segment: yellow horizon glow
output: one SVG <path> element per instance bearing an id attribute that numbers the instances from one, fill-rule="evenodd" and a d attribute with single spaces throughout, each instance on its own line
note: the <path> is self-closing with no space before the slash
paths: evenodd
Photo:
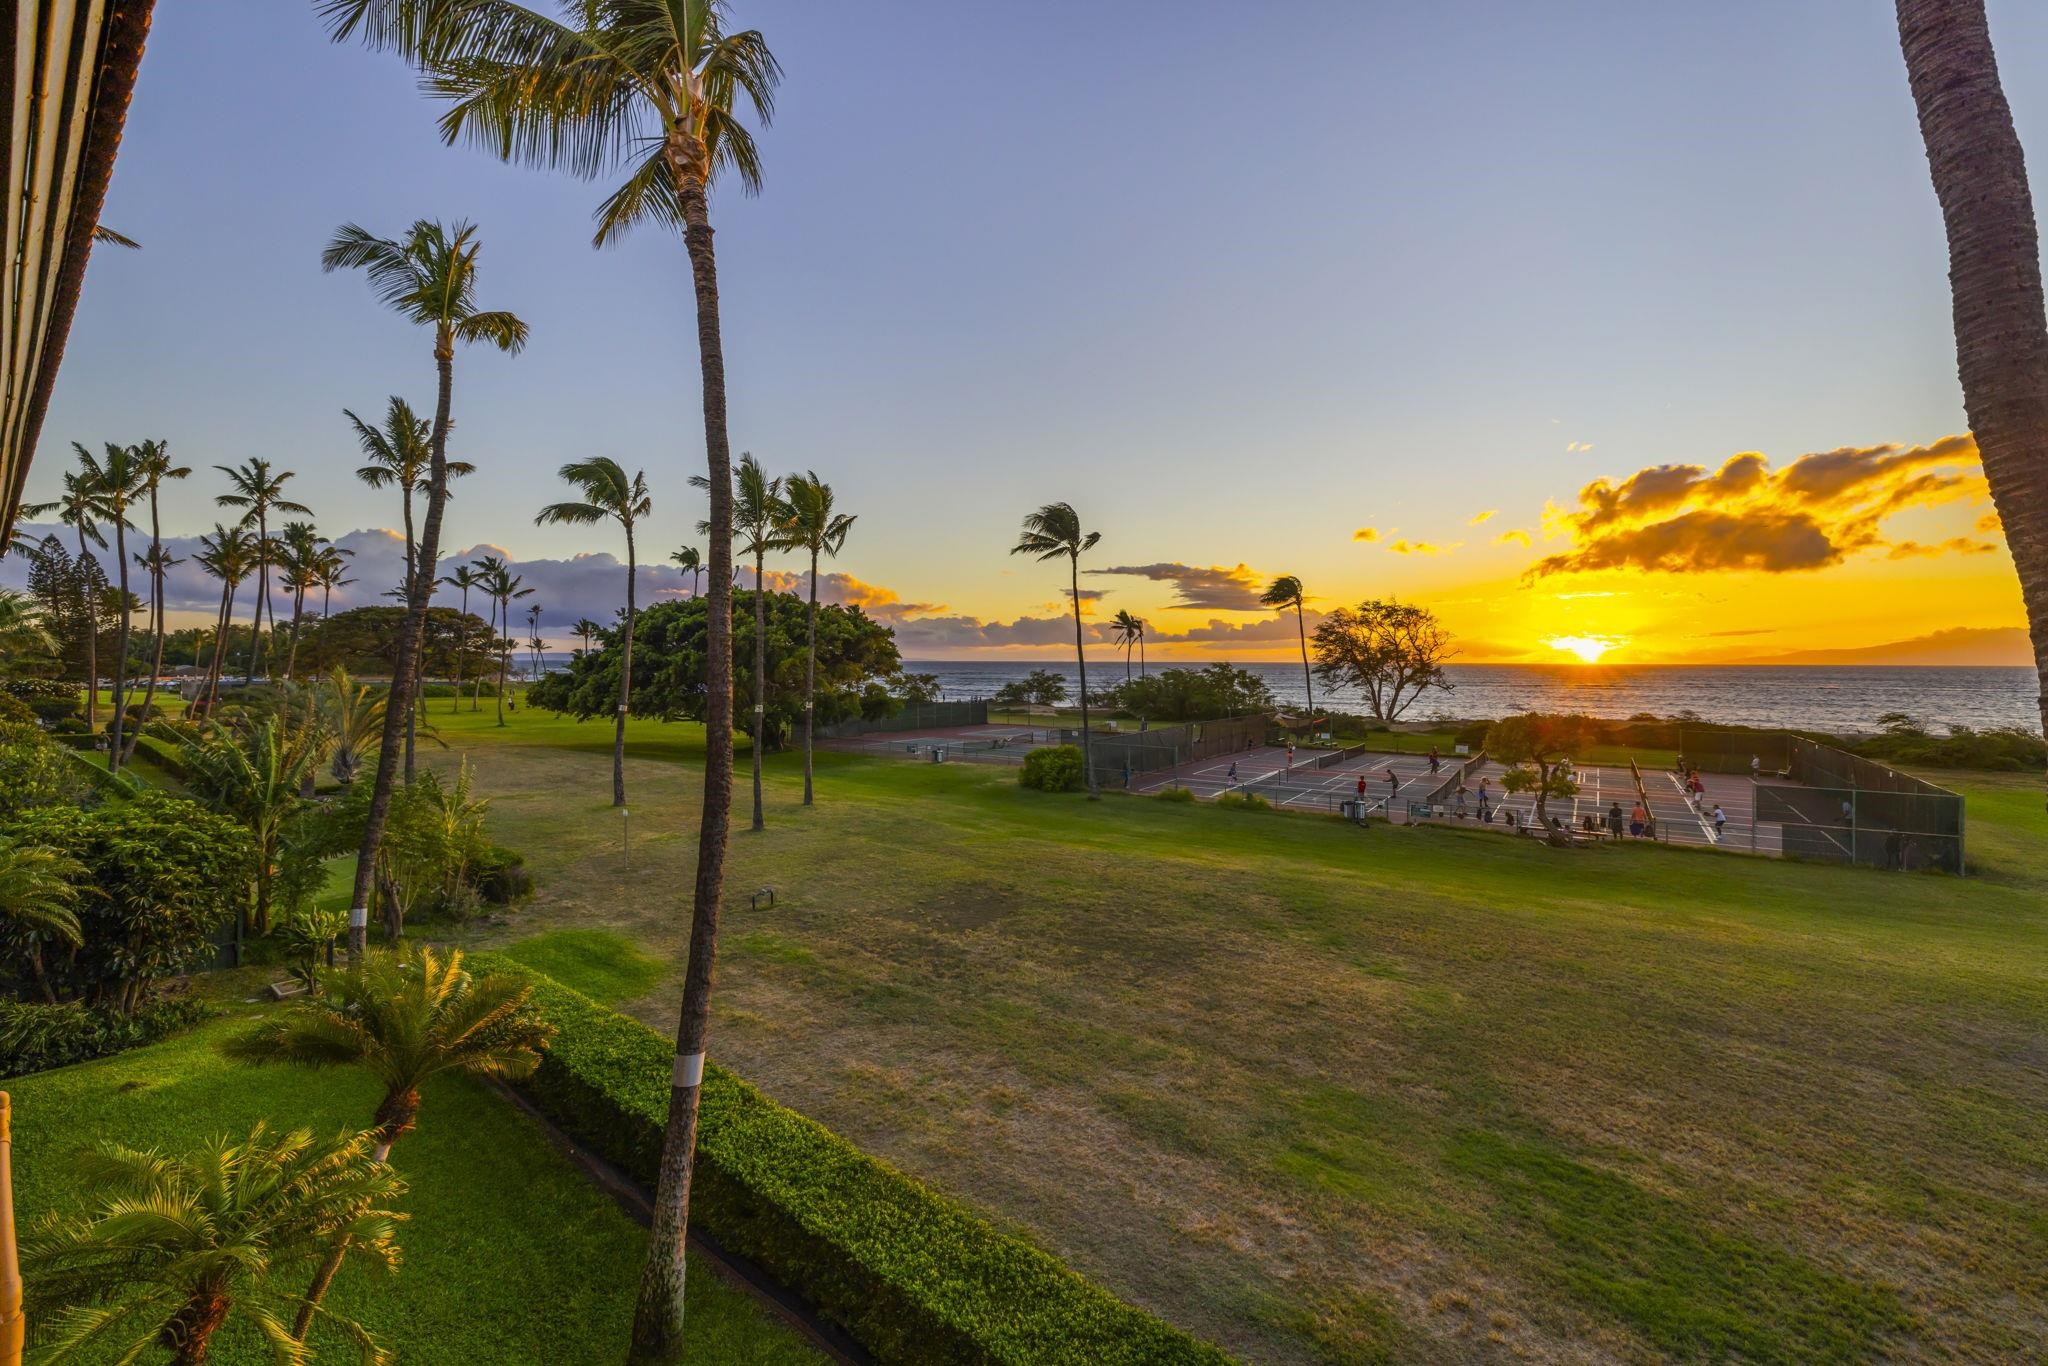
<path id="1" fill-rule="evenodd" d="M 1599 636 L 1562 636 L 1550 638 L 1544 642 L 1549 648 L 1575 655 L 1584 663 L 1598 663 L 1605 654 L 1629 642 L 1618 638 Z"/>

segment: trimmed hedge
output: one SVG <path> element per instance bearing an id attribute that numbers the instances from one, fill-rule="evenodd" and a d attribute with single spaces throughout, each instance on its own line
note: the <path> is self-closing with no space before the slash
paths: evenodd
<path id="1" fill-rule="evenodd" d="M 974 1362 L 1126 1364 L 1226 1363 L 1229 1357 L 1087 1281 L 1058 1261 L 880 1161 L 713 1064 L 704 1075 L 691 1222 L 803 1295 L 884 1361 L 935 1365 Z M 473 968 L 515 974 L 533 982 L 535 1007 L 559 1030 L 540 1068 L 521 1088 L 564 1129 L 651 1188 L 655 1183 L 670 1094 L 671 1041 L 506 957 L 478 953 Z"/>
<path id="2" fill-rule="evenodd" d="M 218 1012 L 205 1002 L 193 996 L 175 996 L 152 1002 L 130 1016 L 109 1008 L 87 1006 L 76 1001 L 53 1004 L 0 1001 L 0 1079 L 16 1077 L 98 1058 L 157 1041 L 195 1025 Z"/>
<path id="3" fill-rule="evenodd" d="M 1023 787 L 1052 792 L 1078 791 L 1084 783 L 1082 750 L 1072 744 L 1037 748 L 1027 753 L 1019 772 L 1019 782 Z"/>

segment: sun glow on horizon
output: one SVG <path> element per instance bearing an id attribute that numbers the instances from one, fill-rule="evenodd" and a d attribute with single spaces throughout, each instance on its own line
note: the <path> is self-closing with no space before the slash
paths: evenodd
<path id="1" fill-rule="evenodd" d="M 1598 663 L 1604 655 L 1627 642 L 1619 638 L 1607 636 L 1561 636 L 1550 638 L 1544 642 L 1548 647 L 1575 655 L 1584 663 Z"/>

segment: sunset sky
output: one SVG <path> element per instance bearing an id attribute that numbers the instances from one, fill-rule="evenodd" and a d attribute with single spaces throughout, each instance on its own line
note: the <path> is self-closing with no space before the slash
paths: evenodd
<path id="1" fill-rule="evenodd" d="M 1876 646 L 1962 628 L 2009 652 L 2020 598 L 1960 410 L 1942 239 L 1888 7 L 1861 0 L 1736 0 L 1713 6 L 1490 0 L 1396 3 L 834 6 L 760 0 L 735 11 L 764 30 L 786 70 L 760 198 L 716 196 L 733 437 L 775 470 L 816 469 L 860 518 L 830 587 L 895 625 L 906 658 L 1054 657 L 1071 644 L 1062 570 L 1007 555 L 1024 511 L 1063 498 L 1103 537 L 1082 581 L 1098 617 L 1126 607 L 1152 624 L 1151 657 L 1250 660 L 1291 654 L 1294 628 L 1254 604 L 1272 574 L 1299 574 L 1316 609 L 1392 594 L 1436 608 L 1470 660 L 1724 661 Z M 51 497 L 71 443 L 164 438 L 199 475 L 167 497 L 167 529 L 192 536 L 215 522 L 213 465 L 263 455 L 299 472 L 293 491 L 359 560 L 358 602 L 395 579 L 394 497 L 362 486 L 342 408 L 378 412 L 393 392 L 430 406 L 428 340 L 376 305 L 361 278 L 321 275 L 318 250 L 343 221 L 395 236 L 415 217 L 473 218 L 484 234 L 480 298 L 531 323 L 526 353 L 458 357 L 454 454 L 482 467 L 451 502 L 450 548 L 500 547 L 536 584 L 555 638 L 579 615 L 608 618 L 623 586 L 603 531 L 533 526 L 562 461 L 606 453 L 650 475 L 655 557 L 693 538 L 702 443 L 687 265 L 678 242 L 649 231 L 605 253 L 589 248 L 590 210 L 608 189 L 439 145 L 432 106 L 395 58 L 327 44 L 308 3 L 184 0 L 159 8 L 104 220 L 145 247 L 96 252 L 29 490 Z M 1994 0 L 1991 18 L 2024 143 L 2048 149 L 2048 10 Z M 213 594 L 196 576 L 175 586 L 172 604 L 196 620 Z M 677 591 L 674 571 L 650 566 L 642 597 Z"/>

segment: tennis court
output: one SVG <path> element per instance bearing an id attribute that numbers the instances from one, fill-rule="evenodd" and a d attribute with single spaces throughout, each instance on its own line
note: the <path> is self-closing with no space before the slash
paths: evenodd
<path id="1" fill-rule="evenodd" d="M 819 739 L 819 747 L 849 753 L 942 761 L 972 761 L 1020 764 L 1031 749 L 1059 742 L 1059 731 L 1020 725 L 979 724 L 929 727 L 911 731 L 876 732 L 857 736 Z"/>

